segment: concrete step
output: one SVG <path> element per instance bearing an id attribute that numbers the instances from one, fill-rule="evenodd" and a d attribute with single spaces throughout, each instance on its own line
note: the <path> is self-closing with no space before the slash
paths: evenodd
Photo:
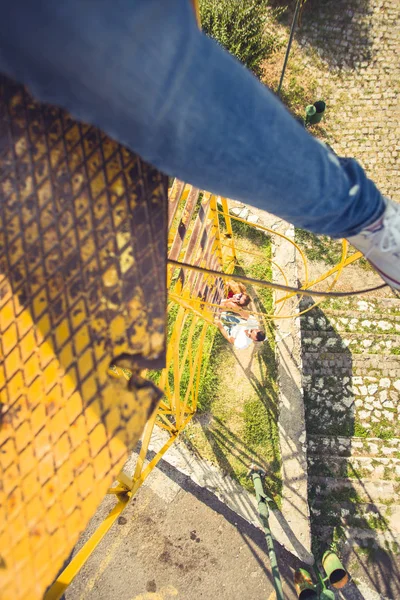
<path id="1" fill-rule="evenodd" d="M 347 314 L 340 311 L 333 311 L 328 314 L 321 314 L 315 315 L 307 313 L 301 317 L 301 331 L 336 332 L 341 335 L 345 333 L 360 332 L 367 333 L 371 332 L 376 333 L 400 333 L 400 316 L 394 315 L 389 318 L 383 315 L 379 315 L 375 318 L 374 316 L 366 316 L 355 311 L 349 311 Z"/>
<path id="2" fill-rule="evenodd" d="M 316 361 L 315 351 L 309 352 L 303 346 L 302 353 L 303 372 L 306 374 L 334 376 L 339 377 L 349 376 L 350 374 L 362 376 L 371 376 L 379 378 L 386 377 L 399 378 L 400 370 L 400 355 L 386 355 L 383 362 L 379 354 L 351 354 L 346 351 L 342 353 L 336 352 L 324 352 L 319 355 Z"/>
<path id="3" fill-rule="evenodd" d="M 400 335 L 393 333 L 384 334 L 378 333 L 365 333 L 361 337 L 359 333 L 344 333 L 342 337 L 332 331 L 307 331 L 303 333 L 301 340 L 302 348 L 306 353 L 324 354 L 326 352 L 331 354 L 340 353 L 359 354 L 400 355 Z"/>
<path id="4" fill-rule="evenodd" d="M 400 481 L 400 458 L 393 458 L 359 457 L 350 456 L 346 457 L 335 455 L 322 455 L 318 456 L 312 455 L 308 455 L 308 472 L 309 476 L 341 478 L 345 478 L 359 480 L 366 478 L 373 480 L 387 480 Z"/>
<path id="5" fill-rule="evenodd" d="M 319 455 L 327 455 L 325 456 L 336 455 L 342 457 L 384 457 L 400 459 L 400 438 L 394 438 L 387 440 L 376 438 L 348 437 L 340 436 L 307 435 L 307 452 L 308 456 Z"/>
<path id="6" fill-rule="evenodd" d="M 343 527 L 340 531 L 341 536 L 345 539 L 350 546 L 358 546 L 368 548 L 381 548 L 396 555 L 399 553 L 399 536 L 392 534 L 389 530 L 385 531 L 377 531 L 373 529 L 368 529 L 353 527 L 347 528 Z M 330 546 L 332 540 L 335 536 L 335 526 L 328 526 L 314 524 L 312 527 L 313 536 L 317 537 L 321 544 L 326 547 Z"/>
<path id="7" fill-rule="evenodd" d="M 383 377 L 399 377 L 400 371 L 400 355 L 393 355 L 385 357 L 384 361 L 379 360 L 379 356 L 375 358 L 373 355 L 360 355 L 358 354 L 352 357 L 353 374 L 362 376 L 366 376 L 368 375 L 380 378 Z"/>
<path id="8" fill-rule="evenodd" d="M 400 483 L 394 481 L 376 480 L 365 478 L 361 481 L 344 478 L 340 478 L 334 479 L 329 477 L 317 476 L 309 476 L 309 500 L 318 499 L 325 497 L 329 497 L 330 501 L 366 503 L 379 503 L 392 502 L 399 498 Z"/>
<path id="9" fill-rule="evenodd" d="M 396 504 L 386 505 L 387 504 L 361 503 L 357 504 L 346 502 L 325 502 L 316 500 L 310 507 L 310 511 L 312 522 L 318 525 L 319 521 L 324 525 L 350 527 L 383 532 L 390 531 L 398 540 L 400 536 L 400 505 Z"/>
<path id="10" fill-rule="evenodd" d="M 336 397 L 328 392 L 326 396 L 321 396 L 311 399 L 305 393 L 305 402 L 306 410 L 305 415 L 308 434 L 330 436 L 377 438 L 387 440 L 400 437 L 400 416 L 398 403 L 393 409 L 384 408 L 380 409 L 374 407 L 375 402 L 354 400 L 354 398 L 337 395 Z"/>
<path id="11" fill-rule="evenodd" d="M 345 376 L 305 374 L 302 379 L 305 406 L 308 411 L 313 407 L 323 407 L 330 411 L 332 407 L 343 405 L 344 409 L 351 409 L 357 413 L 368 412 L 370 417 L 374 414 L 376 422 L 383 418 L 394 422 L 398 421 L 400 400 L 400 372 L 396 378 L 361 376 L 353 376 L 349 373 Z"/>
<path id="12" fill-rule="evenodd" d="M 376 437 L 388 439 L 395 437 L 400 437 L 400 375 L 396 378 L 385 377 L 353 376 L 349 373 L 345 376 L 306 374 L 302 378 L 304 396 L 305 410 L 308 433 L 315 434 L 350 436 Z"/>
<path id="13" fill-rule="evenodd" d="M 355 375 L 349 371 L 346 375 L 341 374 L 333 375 L 325 375 L 316 373 L 304 374 L 302 378 L 303 389 L 309 394 L 315 393 L 315 395 L 326 395 L 326 391 L 330 391 L 361 398 L 372 398 L 379 399 L 382 404 L 398 401 L 400 392 L 400 367 L 396 377 L 379 377 L 368 375 Z"/>
<path id="14" fill-rule="evenodd" d="M 369 297 L 367 300 L 358 298 L 354 297 L 339 299 L 332 298 L 326 300 L 313 310 L 313 312 L 324 313 L 328 315 L 332 312 L 335 314 L 340 311 L 345 316 L 350 312 L 356 311 L 368 316 L 378 314 L 382 314 L 386 316 L 400 316 L 400 299 L 394 297 L 388 298 L 377 298 Z M 310 302 L 310 300 L 303 299 L 302 306 Z M 309 314 L 313 314 L 311 310 Z"/>

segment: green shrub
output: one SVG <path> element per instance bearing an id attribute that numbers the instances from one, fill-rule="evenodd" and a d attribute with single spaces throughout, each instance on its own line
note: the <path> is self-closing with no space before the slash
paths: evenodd
<path id="1" fill-rule="evenodd" d="M 271 24 L 278 11 L 271 10 L 268 5 L 268 0 L 200 0 L 200 11 L 202 28 L 205 33 L 213 38 L 250 69 L 256 76 L 260 77 L 262 73 L 261 66 L 262 61 L 276 49 L 278 43 L 272 31 L 268 31 L 268 24 Z"/>

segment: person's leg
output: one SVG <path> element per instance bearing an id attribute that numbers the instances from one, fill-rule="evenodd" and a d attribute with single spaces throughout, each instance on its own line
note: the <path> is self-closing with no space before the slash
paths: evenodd
<path id="1" fill-rule="evenodd" d="M 215 324 L 218 328 L 222 334 L 229 343 L 233 343 L 231 333 L 232 326 L 229 326 L 223 323 L 219 320 L 218 319 L 215 323 Z"/>
<path id="2" fill-rule="evenodd" d="M 241 323 L 241 318 L 236 315 L 232 312 L 228 311 L 223 311 L 220 316 L 220 320 L 225 324 L 227 324 L 231 327 Z"/>
<path id="3" fill-rule="evenodd" d="M 71 0 L 67 2 L 15 0 L 3 4 L 0 25 L 0 70 L 27 84 L 38 99 L 65 107 L 78 118 L 96 125 L 166 173 L 213 192 L 253 204 L 308 230 L 337 237 L 355 234 L 379 217 L 384 209 L 383 197 L 355 160 L 338 158 L 304 130 L 270 91 L 216 43 L 197 30 L 190 0 Z"/>

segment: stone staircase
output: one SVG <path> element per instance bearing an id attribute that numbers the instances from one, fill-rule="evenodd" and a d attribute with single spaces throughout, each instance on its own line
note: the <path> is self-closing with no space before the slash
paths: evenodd
<path id="1" fill-rule="evenodd" d="M 397 573 L 400 545 L 400 300 L 393 298 L 381 298 L 362 300 L 351 298 L 343 300 L 327 300 L 301 317 L 303 384 L 307 433 L 308 491 L 313 537 L 313 550 L 316 557 L 331 544 L 351 563 L 351 553 L 370 567 L 371 557 L 383 554 Z M 301 304 L 302 310 L 313 302 L 308 299 Z M 388 587 L 382 582 L 383 588 L 388 594 Z"/>

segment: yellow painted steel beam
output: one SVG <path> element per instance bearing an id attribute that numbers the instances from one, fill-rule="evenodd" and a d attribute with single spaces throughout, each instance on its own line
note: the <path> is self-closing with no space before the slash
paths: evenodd
<path id="1" fill-rule="evenodd" d="M 192 2 L 196 18 L 197 23 L 199 27 L 200 29 L 201 27 L 200 13 L 199 4 L 199 0 L 191 0 Z"/>
<path id="2" fill-rule="evenodd" d="M 129 488 L 121 484 L 120 484 L 113 487 L 112 487 L 107 490 L 107 494 L 111 494 L 118 495 L 127 493 L 128 490 L 129 492 Z"/>
<path id="3" fill-rule="evenodd" d="M 234 239 L 231 220 L 231 215 L 230 217 L 228 206 L 227 199 L 223 197 L 220 197 L 222 205 L 227 233 L 229 237 L 230 235 L 231 246 L 232 258 L 236 260 L 236 255 Z"/>
<path id="4" fill-rule="evenodd" d="M 133 481 L 139 478 L 143 468 L 143 466 L 153 431 L 157 416 L 157 414 L 153 414 L 155 415 L 147 422 L 142 439 L 142 444 L 136 464 L 134 473 L 132 479 L 130 489 L 133 487 Z"/>
<path id="5" fill-rule="evenodd" d="M 199 318 L 197 315 L 194 315 L 188 333 L 187 341 L 182 358 L 179 370 L 179 374 L 180 378 L 182 377 L 188 355 L 190 352 L 193 338 L 196 326 L 198 322 Z"/>
<path id="6" fill-rule="evenodd" d="M 194 413 L 190 413 L 182 424 L 180 430 L 173 434 L 163 447 L 158 452 L 155 456 L 141 473 L 139 477 L 134 483 L 131 492 L 133 496 L 143 483 L 147 477 L 161 459 L 177 438 L 179 434 L 186 426 L 192 418 Z"/>
<path id="7" fill-rule="evenodd" d="M 63 595 L 70 584 L 95 549 L 125 508 L 131 497 L 126 493 L 124 497 L 120 496 L 119 501 L 73 559 L 58 577 L 54 583 L 45 594 L 43 600 L 59 600 Z"/>
<path id="8" fill-rule="evenodd" d="M 174 295 L 175 294 L 171 294 L 171 298 L 172 296 L 176 302 L 181 305 L 181 307 L 185 308 L 195 313 L 196 314 L 208 323 L 212 325 L 213 323 L 214 325 L 213 320 L 211 316 L 206 313 L 202 313 L 204 312 L 198 310 L 193 306 L 192 302 L 194 302 L 198 300 L 196 299 L 184 300 L 184 299 Z M 199 299 L 199 302 L 201 302 L 201 299 Z"/>
<path id="9" fill-rule="evenodd" d="M 308 281 L 308 266 L 306 258 L 304 253 L 297 243 L 288 237 L 281 233 L 277 234 L 277 232 L 267 227 L 260 224 L 255 224 L 251 223 L 246 220 L 234 215 L 230 215 L 224 211 L 218 211 L 218 213 L 225 216 L 228 215 L 232 219 L 242 222 L 251 227 L 259 229 L 269 233 L 273 235 L 277 235 L 288 242 L 294 246 L 299 253 L 302 259 L 304 267 L 306 284 Z"/>
<path id="10" fill-rule="evenodd" d="M 199 345 L 193 364 L 196 368 L 196 381 L 194 389 L 192 383 L 193 401 L 192 410 L 194 414 L 197 409 L 199 387 L 202 363 L 203 350 L 206 333 L 209 326 L 205 321 L 199 339 Z M 187 408 L 187 400 L 185 397 L 185 401 L 182 408 L 182 420 Z"/>
<path id="11" fill-rule="evenodd" d="M 313 286 L 323 281 L 335 273 L 340 269 L 341 270 L 345 267 L 359 260 L 363 256 L 361 252 L 356 252 L 356 253 L 347 258 L 343 263 L 339 263 L 323 274 L 317 278 L 309 282 L 305 285 L 301 286 L 300 290 L 307 290 Z M 276 302 L 282 302 L 294 296 L 298 292 L 292 292 L 281 298 Z"/>
<path id="12" fill-rule="evenodd" d="M 222 268 L 223 266 L 223 260 L 221 244 L 221 235 L 217 209 L 217 198 L 215 195 L 211 195 L 210 204 L 211 214 L 214 224 L 214 234 L 215 238 L 213 250 L 213 253 L 216 253 L 220 260 Z"/>

